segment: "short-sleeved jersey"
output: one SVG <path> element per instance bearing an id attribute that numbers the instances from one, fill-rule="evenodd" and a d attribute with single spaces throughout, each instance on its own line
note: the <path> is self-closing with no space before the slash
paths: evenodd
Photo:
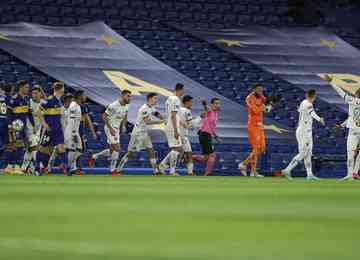
<path id="1" fill-rule="evenodd" d="M 43 110 L 44 118 L 45 122 L 50 126 L 51 131 L 61 130 L 62 128 L 62 122 L 63 108 L 62 104 L 61 99 L 58 98 L 54 96 L 49 96 L 46 100 L 42 101 L 40 106 Z"/>
<path id="2" fill-rule="evenodd" d="M 6 96 L 2 95 L 0 95 L 0 122 L 2 122 L 2 124 L 5 124 L 7 120 L 7 107 Z"/>
<path id="3" fill-rule="evenodd" d="M 9 109 L 11 113 L 11 121 L 17 120 L 21 120 L 24 124 L 25 127 L 27 124 L 27 120 L 30 119 L 30 113 L 31 115 L 30 106 L 30 102 L 28 97 L 26 96 L 22 96 L 18 94 L 16 94 L 10 99 Z M 31 118 L 32 120 L 32 115 Z"/>
<path id="4" fill-rule="evenodd" d="M 262 96 L 257 97 L 254 93 L 252 93 L 247 96 L 246 100 L 246 104 L 248 112 L 248 125 L 251 126 L 257 126 L 263 123 L 263 116 L 265 100 L 265 97 L 261 95 Z"/>
<path id="5" fill-rule="evenodd" d="M 30 110 L 34 119 L 34 127 L 36 132 L 40 129 L 41 125 L 41 121 L 37 113 L 41 104 L 41 102 L 44 100 L 40 100 L 40 102 L 36 102 L 32 99 L 30 99 Z M 29 125 L 30 128 L 33 128 L 31 127 L 33 126 Z"/>
<path id="6" fill-rule="evenodd" d="M 349 106 L 348 117 L 346 124 L 347 129 L 348 128 L 360 130 L 360 99 L 358 98 L 353 97 L 349 95 L 347 95 L 343 97 L 345 101 L 348 105 Z"/>
<path id="7" fill-rule="evenodd" d="M 89 106 L 86 104 L 82 104 L 80 105 L 81 109 L 81 117 L 80 130 L 79 128 L 80 135 L 84 135 L 85 133 L 85 115 L 88 115 L 90 111 Z"/>
<path id="8" fill-rule="evenodd" d="M 81 120 L 81 114 L 82 116 L 81 110 L 81 106 L 74 101 L 72 101 L 69 106 L 66 110 L 66 118 L 65 133 L 79 133 Z"/>
<path id="9" fill-rule="evenodd" d="M 145 104 L 141 106 L 138 112 L 138 113 L 135 125 L 132 133 L 135 134 L 145 133 L 148 131 L 148 127 L 144 120 L 148 117 L 152 118 L 152 117 L 155 112 L 155 111 L 154 107 L 153 107 L 148 104 Z"/>
<path id="10" fill-rule="evenodd" d="M 313 104 L 306 99 L 302 101 L 298 109 L 299 115 L 298 128 L 305 130 L 312 130 L 313 120 L 315 118 L 317 120 L 321 119 L 320 118 L 316 113 L 314 109 Z"/>
<path id="11" fill-rule="evenodd" d="M 108 117 L 109 122 L 112 128 L 120 129 L 120 126 L 122 122 L 125 118 L 127 114 L 129 109 L 129 105 L 128 104 L 124 105 L 121 104 L 119 100 L 116 101 L 112 103 L 106 108 L 105 113 Z"/>
<path id="12" fill-rule="evenodd" d="M 191 110 L 187 108 L 183 107 L 181 107 L 180 110 L 180 123 L 181 121 L 180 128 L 180 132 L 182 136 L 188 136 L 189 132 L 189 129 L 184 127 L 183 125 L 188 125 L 188 124 L 192 125 L 192 123 L 193 119 Z"/>
<path id="13" fill-rule="evenodd" d="M 181 103 L 180 98 L 174 95 L 168 98 L 165 103 L 165 123 L 168 127 L 172 128 L 173 127 L 171 118 L 172 112 L 177 112 L 176 119 L 177 124 L 177 128 L 179 128 L 180 116 L 180 111 Z"/>

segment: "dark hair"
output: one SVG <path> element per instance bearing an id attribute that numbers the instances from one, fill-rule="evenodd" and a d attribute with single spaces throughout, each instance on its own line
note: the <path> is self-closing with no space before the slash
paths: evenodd
<path id="1" fill-rule="evenodd" d="M 193 98 L 193 97 L 189 95 L 185 95 L 182 100 L 183 105 L 184 104 L 194 99 Z"/>
<path id="2" fill-rule="evenodd" d="M 179 91 L 184 89 L 184 85 L 181 83 L 177 83 L 175 87 L 175 91 Z"/>
<path id="3" fill-rule="evenodd" d="M 29 83 L 25 80 L 20 80 L 17 85 L 18 89 L 20 89 L 20 88 L 25 86 Z"/>
<path id="4" fill-rule="evenodd" d="M 33 87 L 32 87 L 31 91 L 37 91 L 41 92 L 41 88 L 39 86 L 35 86 Z"/>
<path id="5" fill-rule="evenodd" d="M 150 93 L 148 93 L 147 96 L 147 101 L 152 98 L 158 95 L 156 94 L 158 93 L 152 92 Z"/>
<path id="6" fill-rule="evenodd" d="M 77 90 L 74 95 L 74 97 L 77 99 L 81 97 L 79 96 L 81 96 L 86 93 L 82 90 Z"/>
<path id="7" fill-rule="evenodd" d="M 121 93 L 124 97 L 124 95 L 131 94 L 131 91 L 127 89 L 124 89 L 124 91 L 123 89 Z"/>
<path id="8" fill-rule="evenodd" d="M 309 89 L 307 92 L 307 96 L 311 98 L 313 98 L 316 94 L 316 90 L 314 89 Z"/>
<path id="9" fill-rule="evenodd" d="M 211 99 L 210 103 L 213 104 L 217 101 L 220 101 L 220 99 L 216 97 L 215 97 Z"/>
<path id="10" fill-rule="evenodd" d="M 55 82 L 53 85 L 53 90 L 57 91 L 63 89 L 64 88 L 64 84 L 61 82 Z"/>
<path id="11" fill-rule="evenodd" d="M 252 86 L 252 90 L 257 89 L 255 88 L 260 87 L 262 86 L 258 83 L 257 83 Z"/>
<path id="12" fill-rule="evenodd" d="M 72 99 L 74 97 L 72 93 L 67 93 L 64 95 L 64 99 L 63 97 L 64 101 L 65 101 L 69 99 Z"/>
<path id="13" fill-rule="evenodd" d="M 9 84 L 5 84 L 1 86 L 1 89 L 6 93 L 10 93 L 12 90 L 13 86 Z"/>
<path id="14" fill-rule="evenodd" d="M 360 96 L 360 88 L 356 90 L 355 95 L 355 96 L 359 98 Z"/>

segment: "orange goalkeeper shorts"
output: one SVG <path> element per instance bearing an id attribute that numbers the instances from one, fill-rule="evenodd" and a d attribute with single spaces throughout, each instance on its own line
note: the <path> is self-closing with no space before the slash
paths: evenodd
<path id="1" fill-rule="evenodd" d="M 249 125 L 248 128 L 248 134 L 249 142 L 252 147 L 252 149 L 257 151 L 260 153 L 264 152 L 266 147 L 265 135 L 264 130 L 262 127 L 257 126 L 253 126 Z"/>

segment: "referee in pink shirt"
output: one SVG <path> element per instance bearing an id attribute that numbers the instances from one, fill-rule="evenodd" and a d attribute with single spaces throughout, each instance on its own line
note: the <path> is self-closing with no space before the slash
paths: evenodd
<path id="1" fill-rule="evenodd" d="M 220 109 L 221 103 L 219 98 L 212 98 L 210 104 L 211 105 L 207 105 L 205 100 L 202 100 L 202 103 L 205 109 L 205 110 L 201 115 L 202 119 L 201 126 L 200 130 L 198 132 L 199 138 L 199 142 L 201 146 L 202 152 L 203 155 L 193 155 L 192 157 L 194 161 L 206 162 L 206 167 L 204 176 L 208 176 L 212 175 L 213 168 L 216 160 L 216 154 L 212 142 L 213 137 L 220 144 L 221 140 L 217 135 L 215 130 L 217 126 L 218 118 L 218 114 Z"/>

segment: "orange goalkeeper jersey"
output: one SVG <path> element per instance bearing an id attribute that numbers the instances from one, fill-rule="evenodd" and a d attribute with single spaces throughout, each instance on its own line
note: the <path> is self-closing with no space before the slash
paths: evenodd
<path id="1" fill-rule="evenodd" d="M 248 111 L 248 126 L 258 126 L 262 124 L 263 122 L 263 116 L 264 108 L 265 98 L 262 94 L 261 96 L 257 98 L 254 93 L 252 93 L 247 96 L 246 100 L 246 104 Z"/>

